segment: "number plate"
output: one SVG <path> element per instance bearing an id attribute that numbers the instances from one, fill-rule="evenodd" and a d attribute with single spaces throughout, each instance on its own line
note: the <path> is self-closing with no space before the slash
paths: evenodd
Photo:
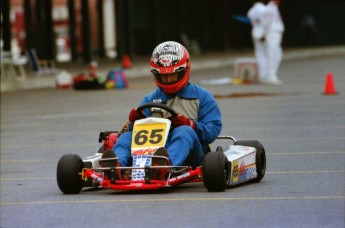
<path id="1" fill-rule="evenodd" d="M 135 124 L 133 131 L 132 140 L 132 151 L 133 149 L 146 148 L 153 148 L 164 147 L 166 140 L 168 132 L 168 124 L 164 122 L 160 123 L 152 122 L 146 122 L 148 123 L 143 123 Z"/>
<path id="2" fill-rule="evenodd" d="M 170 128 L 170 121 L 166 119 L 152 117 L 136 121 L 133 129 L 131 149 L 131 153 L 133 158 L 133 167 L 143 167 L 151 165 L 151 158 L 147 155 L 152 155 L 158 147 L 164 147 L 165 145 Z M 144 169 L 132 169 L 132 180 L 144 180 L 145 174 Z"/>

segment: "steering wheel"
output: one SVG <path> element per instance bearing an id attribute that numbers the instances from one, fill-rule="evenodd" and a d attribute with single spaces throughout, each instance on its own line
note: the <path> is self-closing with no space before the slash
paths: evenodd
<path id="1" fill-rule="evenodd" d="M 160 103 L 148 102 L 150 103 L 146 103 L 138 107 L 137 110 L 138 112 L 142 112 L 144 110 L 148 108 L 160 108 L 168 112 L 169 113 L 174 117 L 176 117 L 178 115 L 177 112 L 168 106 L 164 104 Z"/>

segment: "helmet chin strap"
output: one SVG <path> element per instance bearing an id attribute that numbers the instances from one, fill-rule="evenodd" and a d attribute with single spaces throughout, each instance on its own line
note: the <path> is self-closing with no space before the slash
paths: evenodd
<path id="1" fill-rule="evenodd" d="M 169 95 L 174 96 L 190 84 L 189 80 L 185 85 L 175 91 L 172 91 L 164 86 L 160 85 L 157 84 L 157 81 L 156 83 L 158 88 L 159 88 Z"/>

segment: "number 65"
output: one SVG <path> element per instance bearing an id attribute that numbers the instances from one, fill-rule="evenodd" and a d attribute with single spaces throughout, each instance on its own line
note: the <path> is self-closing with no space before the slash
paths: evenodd
<path id="1" fill-rule="evenodd" d="M 163 138 L 161 132 L 163 132 L 163 129 L 155 129 L 150 132 L 146 130 L 141 130 L 136 133 L 135 136 L 134 140 L 135 144 L 139 145 L 143 145 L 147 143 L 148 140 L 151 144 L 156 144 L 160 143 Z"/>

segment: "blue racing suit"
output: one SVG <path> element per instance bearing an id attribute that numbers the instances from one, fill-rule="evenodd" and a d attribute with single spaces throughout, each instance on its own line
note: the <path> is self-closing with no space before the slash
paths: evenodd
<path id="1" fill-rule="evenodd" d="M 172 95 L 165 93 L 162 89 L 158 88 L 151 93 L 145 96 L 140 105 L 150 102 L 159 102 L 167 105 L 177 112 L 194 121 L 196 125 L 195 129 L 185 125 L 172 129 L 169 134 L 165 147 L 166 147 L 173 166 L 179 166 L 185 164 L 195 167 L 200 165 L 206 152 L 208 145 L 216 139 L 220 133 L 222 128 L 222 119 L 220 110 L 216 101 L 211 93 L 205 89 L 193 83 L 188 83 L 185 87 L 176 94 Z M 130 148 L 131 146 L 132 132 L 130 131 L 122 134 L 113 148 L 122 166 L 129 166 L 131 159 Z M 149 111 L 150 110 L 145 110 L 147 116 Z"/>

